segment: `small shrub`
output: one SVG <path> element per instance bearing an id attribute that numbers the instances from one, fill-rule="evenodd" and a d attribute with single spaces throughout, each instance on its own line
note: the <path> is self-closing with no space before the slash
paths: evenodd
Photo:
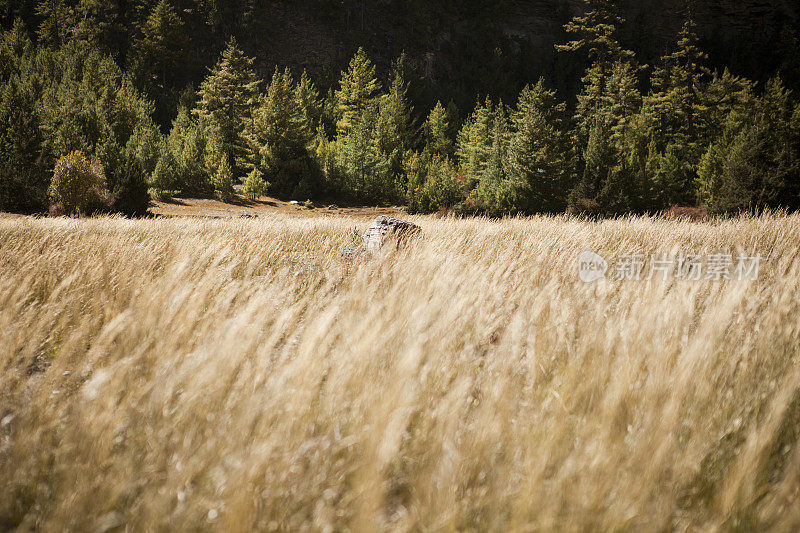
<path id="1" fill-rule="evenodd" d="M 61 204 L 64 213 L 69 215 L 80 214 L 88 214 L 108 207 L 110 200 L 103 168 L 98 160 L 89 160 L 81 151 L 75 151 L 60 158 L 55 167 L 54 174 L 49 191 L 52 205 Z"/>
<path id="2" fill-rule="evenodd" d="M 233 181 L 234 179 L 232 170 L 227 157 L 225 155 L 214 176 L 214 187 L 216 196 L 223 201 L 229 201 L 234 197 Z"/>
<path id="3" fill-rule="evenodd" d="M 262 171 L 254 168 L 245 179 L 243 186 L 243 191 L 247 197 L 252 200 L 256 200 L 258 196 L 266 195 L 269 184 L 264 180 Z"/>
<path id="4" fill-rule="evenodd" d="M 160 158 L 151 177 L 149 193 L 151 197 L 160 200 L 169 200 L 176 193 L 177 177 L 177 164 L 170 151 L 166 151 Z"/>

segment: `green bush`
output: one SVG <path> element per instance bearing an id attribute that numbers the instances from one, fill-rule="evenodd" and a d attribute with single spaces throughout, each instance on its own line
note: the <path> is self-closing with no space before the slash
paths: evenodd
<path id="1" fill-rule="evenodd" d="M 218 167 L 214 176 L 214 188 L 216 196 L 223 201 L 227 202 L 231 200 L 234 196 L 233 182 L 234 178 L 232 169 L 229 163 L 227 156 L 223 156 L 222 160 Z"/>
<path id="2" fill-rule="evenodd" d="M 407 157 L 408 163 L 406 169 L 409 181 L 408 203 L 410 213 L 431 213 L 450 209 L 463 199 L 463 192 L 454 166 L 448 158 L 436 155 L 428 156 L 416 154 Z"/>
<path id="3" fill-rule="evenodd" d="M 269 184 L 264 180 L 263 173 L 257 169 L 253 169 L 244 180 L 243 187 L 243 191 L 247 197 L 252 200 L 256 200 L 258 196 L 262 196 L 266 194 L 269 186 Z"/>
<path id="4" fill-rule="evenodd" d="M 98 160 L 89 160 L 81 151 L 75 151 L 60 158 L 56 164 L 50 188 L 51 205 L 69 215 L 78 214 L 87 215 L 107 207 L 110 202 L 110 196 L 106 187 L 106 181 L 102 165 Z"/>

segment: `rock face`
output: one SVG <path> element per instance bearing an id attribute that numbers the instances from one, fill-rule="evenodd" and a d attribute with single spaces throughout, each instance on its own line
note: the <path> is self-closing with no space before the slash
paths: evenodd
<path id="1" fill-rule="evenodd" d="M 364 233 L 362 245 L 347 248 L 342 253 L 342 258 L 352 260 L 366 253 L 374 253 L 378 251 L 388 242 L 392 241 L 399 245 L 406 240 L 421 232 L 421 227 L 409 221 L 405 221 L 388 216 L 380 216 L 373 221 Z"/>
<path id="2" fill-rule="evenodd" d="M 387 75 L 392 61 L 404 50 L 418 62 L 424 76 L 442 99 L 450 99 L 458 92 L 465 101 L 458 103 L 463 113 L 471 109 L 477 95 L 490 92 L 495 98 L 501 81 L 490 76 L 508 77 L 509 97 L 515 98 L 521 86 L 545 76 L 549 83 L 565 90 L 575 90 L 585 66 L 580 58 L 556 52 L 554 45 L 568 39 L 562 27 L 572 16 L 581 13 L 584 7 L 583 0 L 499 0 L 491 2 L 457 2 L 438 0 L 414 3 L 413 9 L 400 0 L 341 0 L 330 3 L 331 17 L 314 8 L 319 2 L 270 2 L 264 3 L 276 29 L 269 38 L 260 40 L 255 52 L 265 72 L 279 64 L 300 72 L 305 68 L 314 76 L 322 77 L 346 68 L 354 50 L 353 42 L 363 45 L 383 76 Z M 759 78 L 771 76 L 775 66 L 777 44 L 783 25 L 800 29 L 800 3 L 796 0 L 704 0 L 691 3 L 698 33 L 714 67 L 730 66 L 736 74 Z M 651 64 L 673 47 L 686 13 L 687 0 L 619 0 L 620 11 L 627 21 L 620 30 L 624 45 L 636 51 L 641 64 Z"/>

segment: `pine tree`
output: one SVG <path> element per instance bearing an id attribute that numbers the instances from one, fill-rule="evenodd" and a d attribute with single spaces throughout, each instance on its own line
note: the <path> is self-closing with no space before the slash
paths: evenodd
<path id="1" fill-rule="evenodd" d="M 741 121 L 732 113 L 723 137 L 709 149 L 701 164 L 701 182 L 711 211 L 717 213 L 728 213 L 746 209 L 758 210 L 783 206 L 792 209 L 800 209 L 800 105 L 795 105 L 780 79 L 773 79 L 766 86 L 762 97 L 755 102 L 746 121 Z"/>
<path id="2" fill-rule="evenodd" d="M 519 190 L 520 207 L 525 213 L 546 212 L 552 213 L 565 211 L 571 180 L 572 168 L 568 142 L 563 131 L 562 116 L 565 110 L 565 104 L 557 102 L 555 93 L 545 88 L 544 81 L 540 80 L 535 86 L 526 86 L 521 93 L 516 109 L 511 118 L 513 131 L 509 146 L 509 174 Z"/>
<path id="3" fill-rule="evenodd" d="M 454 153 L 454 142 L 450 135 L 451 130 L 450 117 L 446 109 L 442 106 L 441 102 L 438 102 L 429 115 L 424 127 L 425 149 L 426 153 L 433 155 L 435 154 L 446 157 L 452 157 Z"/>
<path id="4" fill-rule="evenodd" d="M 72 31 L 75 37 L 90 44 L 93 49 L 109 54 L 116 60 L 121 61 L 125 55 L 129 41 L 125 21 L 127 6 L 126 0 L 79 0 L 75 8 L 74 25 Z"/>
<path id="5" fill-rule="evenodd" d="M 270 184 L 271 190 L 281 197 L 291 197 L 302 181 L 316 175 L 315 164 L 308 150 L 314 137 L 303 111 L 298 104 L 293 87 L 293 80 L 288 69 L 282 73 L 276 69 L 268 88 L 266 96 L 253 114 L 253 121 L 247 126 L 246 136 L 248 140 L 251 166 L 259 170 Z"/>
<path id="6" fill-rule="evenodd" d="M 451 160 L 438 154 L 424 153 L 412 153 L 405 160 L 408 179 L 408 192 L 407 196 L 409 212 L 414 213 L 430 213 L 453 208 L 463 199 L 463 193 L 457 178 L 457 173 Z"/>
<path id="7" fill-rule="evenodd" d="M 221 151 L 226 157 L 233 173 L 241 175 L 246 164 L 247 144 L 243 132 L 258 101 L 258 87 L 260 83 L 253 70 L 253 59 L 246 57 L 238 47 L 235 39 L 231 39 L 217 64 L 203 82 L 198 93 L 200 98 L 195 111 L 198 117 L 205 120 L 213 126 L 219 141 Z"/>
<path id="8" fill-rule="evenodd" d="M 264 180 L 263 173 L 255 167 L 245 179 L 243 185 L 243 191 L 247 197 L 254 201 L 260 196 L 267 194 L 269 184 Z"/>
<path id="9" fill-rule="evenodd" d="M 160 0 L 146 20 L 142 28 L 142 36 L 135 44 L 140 61 L 144 63 L 142 67 L 152 76 L 158 78 L 153 86 L 165 90 L 165 81 L 170 74 L 174 74 L 174 70 L 179 67 L 186 44 L 186 39 L 183 22 L 172 5 L 168 0 Z"/>
<path id="10" fill-rule="evenodd" d="M 617 183 L 617 151 L 611 139 L 610 129 L 602 117 L 595 121 L 590 130 L 586 148 L 583 155 L 585 165 L 582 178 L 576 187 L 571 191 L 569 199 L 569 207 L 572 212 L 592 214 L 612 214 L 614 209 L 602 201 L 608 198 L 612 183 Z"/>
<path id="11" fill-rule="evenodd" d="M 699 106 L 699 114 L 697 123 L 699 142 L 702 146 L 707 146 L 723 135 L 728 123 L 737 121 L 745 120 L 751 111 L 755 101 L 754 83 L 747 79 L 735 76 L 726 68 L 721 74 L 715 74 L 712 80 L 702 88 L 698 95 L 700 101 Z"/>
<path id="12" fill-rule="evenodd" d="M 294 90 L 294 96 L 296 104 L 299 109 L 303 120 L 310 131 L 316 131 L 321 125 L 324 104 L 315 85 L 304 70 Z"/>
<path id="13" fill-rule="evenodd" d="M 707 54 L 699 48 L 694 22 L 690 18 L 685 23 L 679 35 L 675 51 L 661 58 L 660 66 L 654 71 L 651 81 L 652 91 L 645 101 L 646 110 L 654 116 L 654 129 L 653 134 L 660 150 L 666 150 L 667 146 L 674 145 L 673 150 L 695 163 L 700 156 L 701 144 L 698 133 L 697 119 L 700 114 L 700 101 L 698 95 L 711 79 L 711 72 L 705 65 Z"/>
<path id="14" fill-rule="evenodd" d="M 556 50 L 564 52 L 584 52 L 591 63 L 582 79 L 584 86 L 578 97 L 575 119 L 578 125 L 578 138 L 584 143 L 593 127 L 597 113 L 606 113 L 605 121 L 609 118 L 605 110 L 608 105 L 607 99 L 613 98 L 614 88 L 610 86 L 612 78 L 619 75 L 621 71 L 628 71 L 628 75 L 635 78 L 639 71 L 633 52 L 622 47 L 617 36 L 618 27 L 625 22 L 620 14 L 616 0 L 583 0 L 586 12 L 581 16 L 575 16 L 565 27 L 565 32 L 576 35 L 576 39 L 563 45 L 557 45 Z M 617 124 L 610 123 L 611 130 L 617 129 Z"/>
<path id="15" fill-rule="evenodd" d="M 234 177 L 233 172 L 226 155 L 223 155 L 214 175 L 213 180 L 214 190 L 217 197 L 223 201 L 228 202 L 234 197 L 233 181 Z"/>
<path id="16" fill-rule="evenodd" d="M 205 133 L 206 129 L 195 120 L 186 108 L 180 108 L 167 140 L 167 149 L 173 154 L 177 167 L 177 185 L 180 190 L 191 195 L 205 195 L 213 191 L 212 176 L 206 164 L 206 147 L 207 141 Z"/>
<path id="17" fill-rule="evenodd" d="M 186 52 L 188 44 L 183 21 L 174 8 L 167 0 L 160 0 L 145 21 L 142 28 L 142 37 L 134 43 L 135 57 L 131 70 L 139 81 L 139 85 L 156 101 L 158 122 L 166 122 L 167 118 L 174 113 L 175 103 L 177 99 L 177 86 L 186 75 L 189 58 Z"/>
<path id="18" fill-rule="evenodd" d="M 564 27 L 568 33 L 576 34 L 578 38 L 564 45 L 557 46 L 558 51 L 585 52 L 591 62 L 582 80 L 584 85 L 578 97 L 575 116 L 576 129 L 573 138 L 576 145 L 582 148 L 582 178 L 575 190 L 570 193 L 570 209 L 578 211 L 614 214 L 636 206 L 642 210 L 642 187 L 635 187 L 634 173 L 627 167 L 624 146 L 627 129 L 641 106 L 641 95 L 638 88 L 638 75 L 640 70 L 633 52 L 622 47 L 617 36 L 617 29 L 623 22 L 616 0 L 585 0 L 586 14 L 576 17 Z"/>
<path id="19" fill-rule="evenodd" d="M 338 135 L 347 135 L 355 124 L 372 104 L 380 90 L 380 85 L 375 76 L 375 66 L 368 58 L 362 47 L 357 52 L 350 62 L 347 71 L 343 72 L 340 81 L 340 87 L 334 94 L 337 120 L 336 124 Z"/>
<path id="20" fill-rule="evenodd" d="M 27 77 L 27 72 L 22 72 L 29 67 L 34 54 L 34 46 L 22 21 L 17 19 L 10 30 L 2 33 L 0 40 L 0 82 L 7 80 L 13 76 L 21 77 Z"/>
<path id="21" fill-rule="evenodd" d="M 480 180 L 487 167 L 491 148 L 491 135 L 495 114 L 495 110 L 491 101 L 488 97 L 484 104 L 477 103 L 474 111 L 462 127 L 457 136 L 456 147 L 456 154 L 459 168 L 466 180 L 468 189 L 472 189 Z"/>
<path id="22" fill-rule="evenodd" d="M 406 84 L 399 73 L 396 73 L 389 92 L 380 98 L 379 111 L 375 134 L 378 148 L 387 160 L 390 174 L 397 184 L 398 188 L 404 189 L 406 185 L 400 182 L 403 171 L 403 159 L 405 152 L 413 145 L 412 118 L 413 110 L 409 107 L 406 96 Z"/>
<path id="23" fill-rule="evenodd" d="M 37 30 L 38 39 L 41 44 L 55 48 L 58 48 L 64 44 L 71 38 L 74 28 L 75 22 L 73 9 L 66 4 L 65 0 L 41 0 L 37 7 L 36 13 L 41 22 Z"/>
<path id="24" fill-rule="evenodd" d="M 389 175 L 388 163 L 379 149 L 375 140 L 375 130 L 378 117 L 377 103 L 367 107 L 352 127 L 350 133 L 337 139 L 337 165 L 345 180 L 344 187 L 357 197 L 363 199 L 382 200 L 396 197 L 397 193 L 394 189 L 394 185 Z"/>
<path id="25" fill-rule="evenodd" d="M 39 127 L 39 116 L 36 110 L 34 93 L 18 79 L 14 78 L 0 86 L 0 210 L 13 211 L 33 211 L 45 209 L 47 202 L 47 194 L 48 178 L 42 151 L 42 137 Z"/>
<path id="26" fill-rule="evenodd" d="M 510 129 L 508 115 L 504 106 L 501 101 L 493 111 L 486 146 L 486 159 L 483 171 L 478 176 L 478 181 L 477 185 L 470 195 L 472 202 L 485 212 L 494 216 L 514 214 L 520 212 L 520 201 L 517 189 L 509 179 L 507 173 L 508 151 L 510 136 Z"/>
<path id="27" fill-rule="evenodd" d="M 389 92 L 380 98 L 378 123 L 376 132 L 378 145 L 384 153 L 389 154 L 396 150 L 404 151 L 412 145 L 412 116 L 413 110 L 409 105 L 406 97 L 407 85 L 398 73 L 392 82 Z"/>
<path id="28" fill-rule="evenodd" d="M 651 80 L 651 93 L 644 99 L 642 112 L 636 119 L 637 125 L 626 133 L 627 167 L 642 177 L 647 174 L 652 177 L 652 208 L 663 209 L 676 205 L 692 205 L 695 200 L 695 176 L 700 157 L 706 147 L 700 134 L 698 120 L 703 110 L 699 96 L 710 80 L 712 74 L 704 65 L 707 55 L 699 47 L 692 20 L 688 18 L 679 34 L 675 51 L 661 58 L 659 67 L 654 70 Z"/>
<path id="29" fill-rule="evenodd" d="M 422 74 L 422 67 L 419 60 L 413 58 L 404 51 L 392 62 L 390 73 L 390 80 L 394 80 L 399 77 L 404 82 L 405 88 L 405 98 L 411 111 L 411 115 L 410 126 L 414 134 L 412 137 L 416 137 L 417 131 L 419 124 L 424 118 L 418 116 L 414 110 L 422 109 L 424 104 L 429 102 L 426 93 L 426 82 Z M 412 138 L 411 141 L 416 141 L 416 138 Z"/>
<path id="30" fill-rule="evenodd" d="M 178 171 L 178 164 L 173 154 L 170 150 L 164 150 L 158 161 L 149 181 L 149 192 L 151 196 L 157 199 L 164 200 L 170 199 L 177 192 L 179 176 Z"/>

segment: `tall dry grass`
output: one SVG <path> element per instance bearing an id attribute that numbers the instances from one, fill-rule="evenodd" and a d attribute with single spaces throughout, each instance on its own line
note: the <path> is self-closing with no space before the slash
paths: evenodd
<path id="1" fill-rule="evenodd" d="M 51 530 L 175 529 L 264 530 L 666 530 L 797 529 L 800 525 L 800 279 L 800 217 L 766 216 L 704 223 L 634 218 L 596 223 L 564 218 L 501 221 L 422 219 L 424 238 L 363 263 L 348 265 L 339 256 L 363 223 L 352 219 L 271 218 L 247 221 L 17 219 L 0 221 L 0 527 Z M 603 253 L 742 252 L 769 256 L 757 282 L 609 282 L 587 285 L 576 280 L 576 257 L 587 248 Z"/>

